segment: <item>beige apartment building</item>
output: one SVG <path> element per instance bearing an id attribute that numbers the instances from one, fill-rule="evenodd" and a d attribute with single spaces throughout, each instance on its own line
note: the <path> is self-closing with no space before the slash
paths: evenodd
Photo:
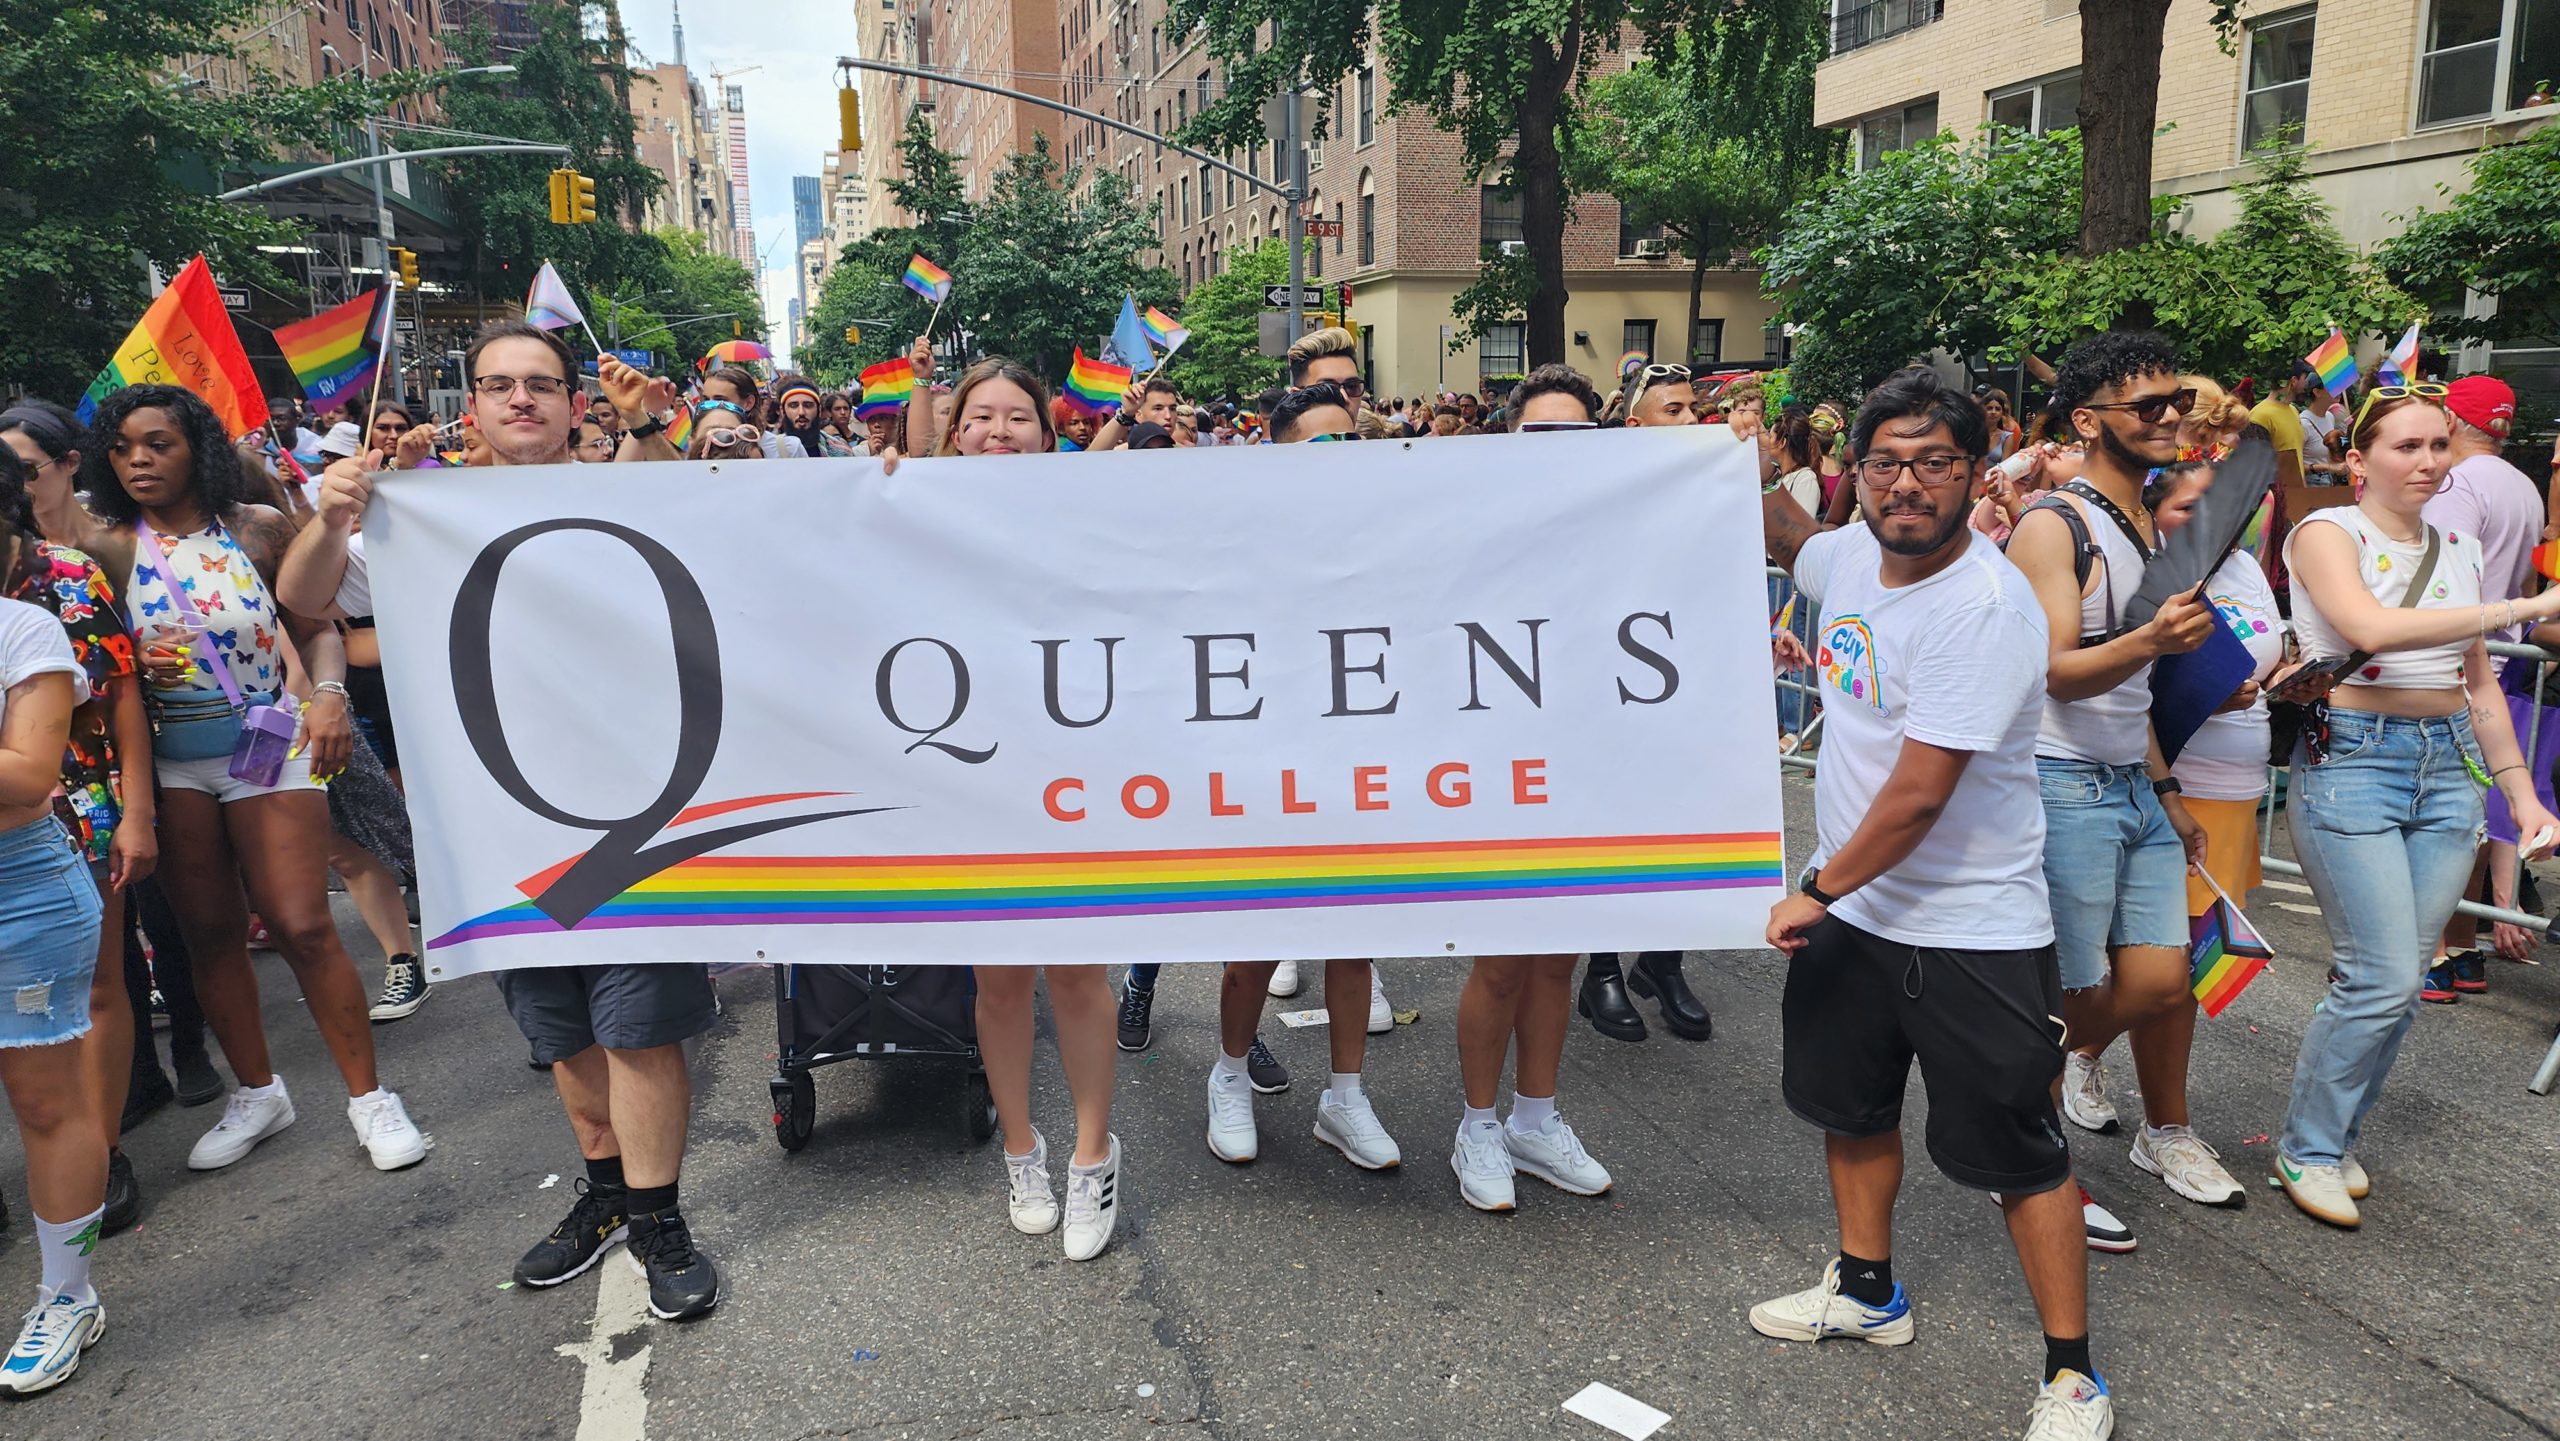
<path id="1" fill-rule="evenodd" d="M 714 254 L 734 255 L 736 247 L 732 188 L 710 104 L 699 79 L 680 61 L 636 68 L 630 89 L 637 158 L 659 173 L 665 185 L 643 216 L 648 228 L 682 228 L 701 234 Z"/>

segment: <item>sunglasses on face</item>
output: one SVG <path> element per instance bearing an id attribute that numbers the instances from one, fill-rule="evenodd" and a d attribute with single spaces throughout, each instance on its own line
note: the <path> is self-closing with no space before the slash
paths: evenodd
<path id="1" fill-rule="evenodd" d="M 2182 417 L 2194 409 L 2198 396 L 2196 388 L 2188 387 L 2171 392 L 2141 397 L 2131 401 L 2086 404 L 2080 408 L 2096 411 L 2130 410 L 2142 424 L 2153 425 L 2161 423 L 2172 409 Z"/>
<path id="2" fill-rule="evenodd" d="M 1517 433 L 1537 433 L 1592 430 L 1598 428 L 1596 422 L 1563 420 L 1556 421 L 1524 422 L 1517 427 Z"/>
<path id="3" fill-rule="evenodd" d="M 1343 431 L 1337 432 L 1323 433 L 1308 437 L 1308 443 L 1342 442 L 1357 441 L 1362 437 L 1355 431 Z"/>
<path id="4" fill-rule="evenodd" d="M 2441 403 L 2449 394 L 2449 388 L 2441 383 L 2422 382 L 2406 385 L 2381 385 L 2374 388 L 2360 404 L 2350 434 L 2361 427 L 2377 401 L 2414 398 Z"/>

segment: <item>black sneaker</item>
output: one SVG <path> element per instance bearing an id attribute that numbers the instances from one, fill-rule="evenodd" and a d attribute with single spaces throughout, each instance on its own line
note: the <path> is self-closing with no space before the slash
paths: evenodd
<path id="1" fill-rule="evenodd" d="M 1119 1049 L 1126 1052 L 1144 1051 L 1150 1043 L 1153 987 L 1141 988 L 1124 981 L 1117 1017 L 1117 1038 Z"/>
<path id="2" fill-rule="evenodd" d="M 384 983 L 380 993 L 369 1009 L 369 1018 L 376 1023 L 404 1019 L 419 1009 L 430 991 L 417 956 L 408 954 L 391 956 L 386 964 Z"/>
<path id="3" fill-rule="evenodd" d="M 1287 1069 L 1266 1046 L 1257 1034 L 1248 1053 L 1247 1066 L 1249 1081 L 1253 1090 L 1261 1094 L 1276 1094 L 1290 1090 L 1291 1078 Z"/>
<path id="4" fill-rule="evenodd" d="M 226 1095 L 228 1087 L 206 1052 L 201 1030 L 191 1043 L 182 1043 L 177 1032 L 172 1033 L 171 1057 L 175 1074 L 175 1095 L 181 1105 L 191 1107 L 202 1105 Z"/>
<path id="5" fill-rule="evenodd" d="M 569 1213 L 547 1237 L 526 1253 L 513 1270 L 516 1282 L 533 1287 L 547 1287 L 566 1282 L 592 1267 L 613 1244 L 627 1240 L 630 1234 L 622 1187 L 596 1190 L 582 1177 L 573 1182 L 576 1198 Z"/>
<path id="6" fill-rule="evenodd" d="M 658 1319 L 684 1321 L 708 1314 L 721 1300 L 721 1277 L 713 1258 L 695 1246 L 679 1209 L 673 1208 L 632 1217 L 629 1255 L 635 1269 L 649 1281 L 649 1309 Z"/>
<path id="7" fill-rule="evenodd" d="M 137 1063 L 133 1070 L 119 1125 L 119 1133 L 128 1132 L 175 1099 L 175 1090 L 156 1062 L 156 1055 L 147 1060 L 141 1058 L 141 1047 L 137 1047 Z"/>
<path id="8" fill-rule="evenodd" d="M 131 1227 L 140 1218 L 141 1200 L 132 1165 L 125 1153 L 119 1149 L 110 1151 L 100 1234 L 114 1235 Z"/>

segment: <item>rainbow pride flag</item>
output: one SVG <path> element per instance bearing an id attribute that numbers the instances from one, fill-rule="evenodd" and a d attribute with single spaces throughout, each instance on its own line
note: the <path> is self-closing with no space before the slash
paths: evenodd
<path id="1" fill-rule="evenodd" d="M 1115 409 L 1131 381 L 1132 369 L 1089 358 L 1077 347 L 1062 393 L 1072 407 L 1084 414 L 1099 415 Z"/>
<path id="2" fill-rule="evenodd" d="M 2196 871 L 2213 891 L 2216 900 L 2204 915 L 2191 918 L 2190 976 L 2192 993 L 2207 1016 L 2217 1016 L 2271 963 L 2274 953 L 2241 911 L 2200 866 Z"/>
<path id="3" fill-rule="evenodd" d="M 951 275 L 918 253 L 913 255 L 902 277 L 903 283 L 910 289 L 938 306 L 946 300 L 952 284 Z"/>
<path id="4" fill-rule="evenodd" d="M 2560 580 L 2560 541 L 2545 541 L 2534 547 L 2530 554 L 2530 561 L 2536 571 L 2547 578 Z"/>
<path id="5" fill-rule="evenodd" d="M 686 453 L 695 428 L 695 412 L 690 404 L 680 403 L 674 408 L 675 413 L 667 427 L 666 434 L 670 443 L 681 456 Z"/>
<path id="6" fill-rule="evenodd" d="M 2306 357 L 2306 361 L 2320 377 L 2326 389 L 2333 395 L 2340 395 L 2355 384 L 2360 375 L 2351 347 L 2339 329 L 2332 325 L 2328 337 Z"/>
<path id="7" fill-rule="evenodd" d="M 268 424 L 265 401 L 204 257 L 200 253 L 187 263 L 150 306 L 85 393 L 76 411 L 84 424 L 93 417 L 98 403 L 122 388 L 143 384 L 176 384 L 202 397 L 223 421 L 229 435 L 236 437 Z"/>
<path id="8" fill-rule="evenodd" d="M 1254 911 L 1774 887 L 1784 883 L 1781 838 L 1775 833 L 1576 837 L 1176 850 L 896 856 L 700 856 L 656 873 L 593 912 L 575 930 L 776 925 L 964 923 L 1011 920 Z M 564 927 L 528 900 L 474 918 L 429 942 L 430 950 L 507 934 L 556 934 Z M 522 883 L 526 895 L 536 895 L 566 862 Z"/>
<path id="9" fill-rule="evenodd" d="M 386 312 L 390 289 L 379 287 L 307 320 L 279 328 L 273 333 L 276 343 L 311 402 L 315 414 L 335 409 L 349 396 L 361 392 L 371 381 L 382 359 L 381 331 L 390 319 Z"/>
<path id="10" fill-rule="evenodd" d="M 864 369 L 860 374 L 862 397 L 856 408 L 857 418 L 867 420 L 886 414 L 894 414 L 913 397 L 915 385 L 914 369 L 907 357 L 899 356 Z"/>
<path id="11" fill-rule="evenodd" d="M 1190 332 L 1177 321 L 1151 305 L 1146 310 L 1140 322 L 1141 327 L 1153 343 L 1169 355 L 1189 339 Z"/>

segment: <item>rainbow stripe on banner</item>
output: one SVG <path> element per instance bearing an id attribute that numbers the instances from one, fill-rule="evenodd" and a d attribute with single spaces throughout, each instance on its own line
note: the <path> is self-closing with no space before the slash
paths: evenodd
<path id="1" fill-rule="evenodd" d="M 1131 381 L 1132 369 L 1087 357 L 1078 346 L 1074 352 L 1073 362 L 1061 394 L 1075 410 L 1085 414 L 1101 414 L 1115 409 Z"/>
<path id="2" fill-rule="evenodd" d="M 905 356 L 899 356 L 864 369 L 860 374 L 862 397 L 856 407 L 857 418 L 867 420 L 883 415 L 893 414 L 913 398 L 916 378 L 912 364 Z"/>
<path id="3" fill-rule="evenodd" d="M 346 397 L 367 387 L 380 363 L 382 351 L 379 333 L 388 317 L 383 312 L 389 288 L 380 286 L 309 319 L 275 329 L 274 340 L 318 414 L 338 407 Z"/>
<path id="4" fill-rule="evenodd" d="M 2273 959 L 2273 951 L 2211 876 L 2199 867 L 2197 872 L 2214 892 L 2215 901 L 2204 915 L 2191 918 L 2191 990 L 2207 1017 L 2218 1017 Z"/>
<path id="5" fill-rule="evenodd" d="M 903 283 L 910 289 L 938 306 L 947 299 L 952 280 L 952 276 L 919 253 L 913 255 L 902 277 Z"/>
<path id="6" fill-rule="evenodd" d="M 1554 838 L 1361 845 L 933 856 L 797 857 L 704 856 L 683 862 L 649 878 L 567 929 L 528 901 L 480 916 L 429 942 L 432 949 L 503 936 L 635 928 L 861 924 L 931 924 L 1612 895 L 1781 885 L 1783 868 L 1781 837 L 1774 833 Z M 520 886 L 530 895 L 557 872 L 556 866 Z"/>

